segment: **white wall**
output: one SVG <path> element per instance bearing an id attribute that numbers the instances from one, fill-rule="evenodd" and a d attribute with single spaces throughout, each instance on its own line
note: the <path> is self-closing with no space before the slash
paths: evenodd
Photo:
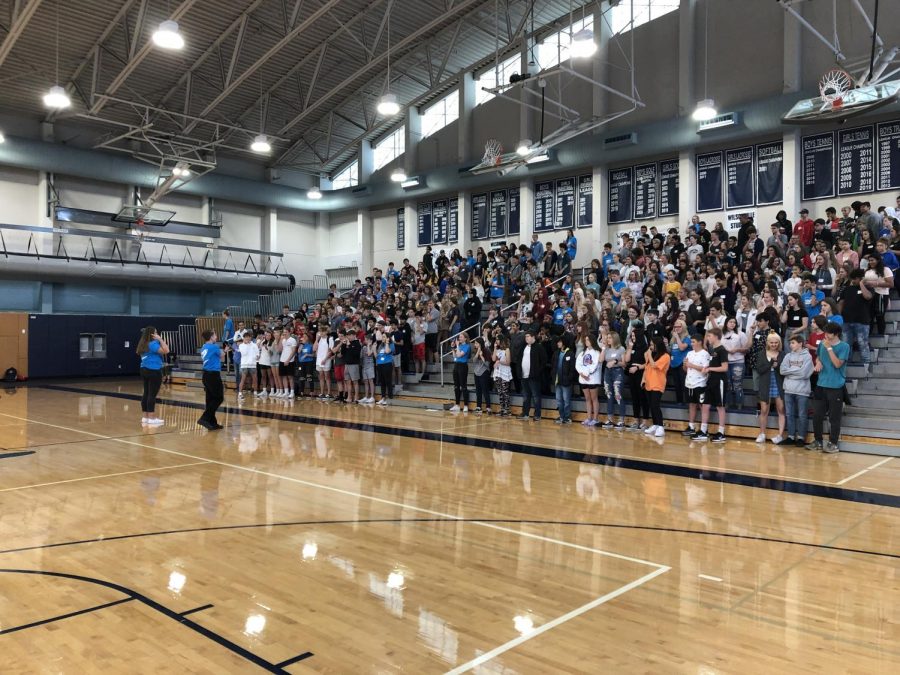
<path id="1" fill-rule="evenodd" d="M 386 271 L 389 262 L 393 261 L 398 270 L 401 266 L 405 251 L 397 249 L 397 208 L 372 211 L 372 225 L 374 233 L 373 258 L 373 265 Z M 361 270 L 362 274 L 368 275 L 371 270 Z"/>
<path id="2" fill-rule="evenodd" d="M 304 280 L 311 279 L 314 275 L 323 273 L 324 267 L 321 262 L 316 239 L 316 223 L 315 214 L 308 212 L 285 210 L 280 210 L 277 214 L 277 233 L 273 243 L 273 249 L 284 254 L 282 262 L 284 269 L 298 280 Z"/>
<path id="3" fill-rule="evenodd" d="M 262 230 L 267 211 L 262 207 L 216 200 L 216 208 L 222 219 L 222 227 L 218 243 L 229 246 L 254 249 L 262 249 Z"/>
<path id="4" fill-rule="evenodd" d="M 40 177 L 38 172 L 9 167 L 0 167 L 0 223 L 18 225 L 45 226 L 46 203 L 42 205 L 41 192 L 39 187 Z M 9 250 L 25 252 L 29 239 L 29 232 L 6 231 L 4 237 Z"/>
<path id="5" fill-rule="evenodd" d="M 112 213 L 117 213 L 124 204 L 133 202 L 130 187 L 123 184 L 106 183 L 83 178 L 57 175 L 54 181 L 54 185 L 59 195 L 60 205 L 66 207 Z"/>
<path id="6" fill-rule="evenodd" d="M 359 262 L 359 249 L 358 216 L 357 211 L 329 213 L 327 245 L 326 250 L 319 252 L 325 269 L 343 266 L 351 266 Z M 361 273 L 366 273 L 366 270 L 360 270 Z"/>

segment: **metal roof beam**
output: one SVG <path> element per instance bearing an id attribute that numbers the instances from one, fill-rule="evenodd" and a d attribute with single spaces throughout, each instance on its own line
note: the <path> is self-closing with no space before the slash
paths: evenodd
<path id="1" fill-rule="evenodd" d="M 95 115 L 107 104 L 107 96 L 113 96 L 127 79 L 137 68 L 149 54 L 153 48 L 152 40 L 148 40 L 144 45 L 128 62 L 110 84 L 107 88 L 104 94 L 100 94 L 98 98 L 90 110 L 90 114 Z M 177 21 L 185 15 L 198 0 L 183 0 L 181 4 L 174 10 L 169 19 Z"/>
<path id="2" fill-rule="evenodd" d="M 4 63 L 33 16 L 43 0 L 29 0 L 25 6 L 20 8 L 14 6 L 13 19 L 9 31 L 0 45 L 0 67 Z M 14 11 L 18 8 L 18 12 Z"/>
<path id="3" fill-rule="evenodd" d="M 342 0 L 327 0 L 323 6 L 318 9 L 281 39 L 256 61 L 230 83 L 211 101 L 204 107 L 199 116 L 205 117 L 260 68 L 264 64 L 331 9 L 337 5 Z M 189 126 L 186 130 L 188 133 L 193 126 Z"/>

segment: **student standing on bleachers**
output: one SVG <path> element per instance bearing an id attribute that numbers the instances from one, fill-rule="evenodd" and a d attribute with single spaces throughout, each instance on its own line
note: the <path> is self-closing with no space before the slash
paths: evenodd
<path id="1" fill-rule="evenodd" d="M 814 440 L 804 447 L 809 450 L 820 450 L 826 453 L 836 453 L 840 450 L 839 445 L 843 405 L 844 389 L 846 382 L 846 366 L 852 349 L 848 343 L 841 341 L 842 327 L 832 322 L 825 325 L 825 338 L 818 344 L 817 359 L 814 370 L 818 375 L 817 384 L 813 394 L 813 406 L 814 416 L 813 420 Z M 829 441 L 823 442 L 823 424 L 826 412 L 829 420 Z"/>
<path id="2" fill-rule="evenodd" d="M 532 404 L 534 405 L 534 421 L 540 421 L 542 408 L 542 381 L 547 362 L 547 355 L 542 345 L 538 343 L 534 332 L 528 332 L 525 336 L 525 346 L 522 353 L 521 362 L 521 372 L 523 392 L 523 399 L 522 414 L 517 418 L 523 420 L 528 419 Z"/>
<path id="3" fill-rule="evenodd" d="M 781 362 L 780 371 L 783 378 L 785 409 L 787 421 L 787 435 L 783 444 L 791 444 L 801 447 L 805 445 L 808 426 L 808 404 L 811 391 L 810 377 L 813 373 L 813 362 L 809 350 L 804 347 L 803 335 L 795 334 L 790 337 L 789 344 L 789 351 Z"/>
<path id="4" fill-rule="evenodd" d="M 461 332 L 457 338 L 451 343 L 453 350 L 453 378 L 455 405 L 451 408 L 451 412 L 468 412 L 468 364 L 471 352 L 471 347 L 468 343 L 468 336 L 466 332 Z"/>
<path id="5" fill-rule="evenodd" d="M 557 338 L 556 343 L 557 350 L 551 361 L 551 380 L 554 386 L 559 417 L 554 421 L 558 424 L 571 424 L 571 406 L 572 390 L 577 378 L 575 366 L 574 339 L 572 333 L 564 333 Z"/>
<path id="6" fill-rule="evenodd" d="M 661 405 L 662 396 L 665 391 L 670 360 L 663 338 L 659 336 L 653 336 L 650 341 L 649 347 L 645 355 L 645 363 L 643 385 L 648 397 L 652 425 L 645 430 L 645 434 L 660 438 L 665 435 L 665 428 Z"/>

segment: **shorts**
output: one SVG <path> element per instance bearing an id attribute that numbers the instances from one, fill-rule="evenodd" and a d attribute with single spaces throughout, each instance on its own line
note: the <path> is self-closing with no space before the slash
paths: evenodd
<path id="1" fill-rule="evenodd" d="M 689 404 L 699 404 L 701 405 L 706 403 L 706 387 L 699 387 L 695 388 L 686 388 L 687 400 Z"/>
<path id="2" fill-rule="evenodd" d="M 257 364 L 258 369 L 261 371 L 267 371 L 271 370 L 271 366 L 269 365 Z"/>
<path id="3" fill-rule="evenodd" d="M 317 363 L 316 366 L 316 371 L 319 372 L 329 372 L 331 369 L 331 364 L 332 363 L 329 362 L 322 364 Z"/>
<path id="4" fill-rule="evenodd" d="M 395 368 L 400 368 L 401 364 L 401 358 L 399 355 L 395 355 L 394 357 L 393 355 L 393 364 Z"/>
<path id="5" fill-rule="evenodd" d="M 349 364 L 344 367 L 344 381 L 358 381 L 360 378 L 360 366 L 355 364 Z M 337 368 L 335 374 L 337 378 Z"/>
<path id="6" fill-rule="evenodd" d="M 240 368 L 242 372 L 255 372 L 256 370 L 257 364 L 248 365 L 244 365 L 242 362 L 241 368 Z"/>
<path id="7" fill-rule="evenodd" d="M 374 364 L 363 366 L 362 371 L 362 380 L 375 380 L 375 369 Z"/>
<path id="8" fill-rule="evenodd" d="M 425 360 L 425 346 L 424 342 L 419 344 L 413 344 L 413 360 Z"/>
<path id="9" fill-rule="evenodd" d="M 725 382 L 723 378 L 716 378 L 709 381 L 705 389 L 705 399 L 704 403 L 713 407 L 721 407 L 725 405 Z"/>
<path id="10" fill-rule="evenodd" d="M 591 390 L 596 389 L 601 385 L 595 384 L 585 384 L 579 383 L 580 388 L 583 390 Z"/>
<path id="11" fill-rule="evenodd" d="M 334 365 L 334 375 L 335 381 L 340 382 L 344 380 L 345 370 L 345 364 L 339 365 Z"/>
<path id="12" fill-rule="evenodd" d="M 286 363 L 279 363 L 279 375 L 283 377 L 293 377 L 295 373 L 296 369 L 296 362 Z"/>

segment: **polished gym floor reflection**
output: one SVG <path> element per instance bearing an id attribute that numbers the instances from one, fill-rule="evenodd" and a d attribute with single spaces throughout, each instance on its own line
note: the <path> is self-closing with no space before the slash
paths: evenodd
<path id="1" fill-rule="evenodd" d="M 849 454 L 830 456 L 733 440 L 723 446 L 689 444 L 673 432 L 662 442 L 625 433 L 405 409 L 270 401 L 238 405 L 228 397 L 221 432 L 210 433 L 195 426 L 201 392 L 163 389 L 163 428 L 141 429 L 136 382 L 93 381 L 0 391 L 0 638 L 4 672 L 186 672 L 459 673 L 656 672 L 894 672 L 900 667 L 900 460 Z"/>

